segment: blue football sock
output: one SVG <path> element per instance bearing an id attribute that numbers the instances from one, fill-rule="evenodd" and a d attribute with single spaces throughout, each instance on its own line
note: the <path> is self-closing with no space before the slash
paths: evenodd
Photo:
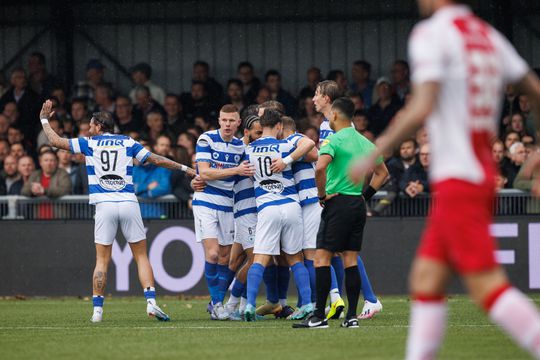
<path id="1" fill-rule="evenodd" d="M 342 294 L 342 290 L 344 277 L 344 267 L 343 262 L 340 256 L 334 256 L 332 259 L 331 263 L 336 275 L 337 285 L 340 295 Z"/>
<path id="2" fill-rule="evenodd" d="M 301 306 L 311 303 L 311 295 L 310 280 L 308 271 L 302 262 L 298 262 L 291 267 L 302 301 Z"/>
<path id="3" fill-rule="evenodd" d="M 212 303 L 215 304 L 219 302 L 219 281 L 217 264 L 213 264 L 205 261 L 205 269 L 204 271 L 206 280 Z"/>
<path id="4" fill-rule="evenodd" d="M 278 296 L 280 300 L 287 299 L 288 290 L 290 279 L 290 271 L 288 266 L 279 266 L 277 267 L 278 289 Z"/>
<path id="5" fill-rule="evenodd" d="M 224 302 L 223 301 L 228 290 L 234 278 L 235 272 L 229 269 L 230 268 L 226 265 L 221 265 L 217 264 L 218 270 L 218 279 L 219 277 L 218 284 L 220 302 Z"/>
<path id="6" fill-rule="evenodd" d="M 264 281 L 266 288 L 267 300 L 274 304 L 279 302 L 278 289 L 277 280 L 278 282 L 277 271 L 277 267 L 272 265 L 266 268 L 264 272 Z"/>
<path id="7" fill-rule="evenodd" d="M 155 301 L 156 296 L 156 292 L 154 287 L 146 287 L 148 288 L 144 288 L 144 296 L 147 301 L 152 299 Z"/>
<path id="8" fill-rule="evenodd" d="M 369 280 L 364 264 L 360 256 L 357 257 L 359 273 L 361 278 L 361 289 L 364 299 L 372 303 L 376 303 L 377 302 L 377 298 L 373 291 L 372 287 Z"/>
<path id="9" fill-rule="evenodd" d="M 247 284 L 244 284 L 244 289 L 242 293 L 242 298 L 247 299 Z"/>
<path id="10" fill-rule="evenodd" d="M 338 289 L 338 286 L 336 274 L 334 269 L 333 266 L 330 266 L 331 278 L 331 290 L 336 289 Z"/>
<path id="11" fill-rule="evenodd" d="M 93 306 L 96 307 L 103 307 L 104 301 L 104 297 L 100 295 L 94 295 L 93 298 Z"/>
<path id="12" fill-rule="evenodd" d="M 314 266 L 314 262 L 313 260 L 309 260 L 305 259 L 304 262 L 305 266 L 308 271 L 309 275 L 311 292 L 311 302 L 314 303 L 316 302 L 316 275 Z"/>
<path id="13" fill-rule="evenodd" d="M 245 290 L 246 286 L 246 284 L 245 283 L 241 283 L 237 278 L 233 285 L 233 287 L 231 291 L 232 296 L 237 297 L 237 298 L 241 297 Z"/>
<path id="14" fill-rule="evenodd" d="M 260 284 L 263 279 L 263 275 L 265 271 L 264 266 L 258 263 L 254 263 L 250 268 L 248 272 L 247 279 L 247 297 L 248 303 L 254 307 L 256 306 L 256 300 L 260 285 Z"/>

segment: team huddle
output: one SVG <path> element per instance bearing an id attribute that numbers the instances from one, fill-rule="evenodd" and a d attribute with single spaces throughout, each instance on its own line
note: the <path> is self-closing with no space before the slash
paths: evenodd
<path id="1" fill-rule="evenodd" d="M 279 318 L 303 320 L 315 310 L 316 288 L 314 260 L 323 209 L 318 196 L 315 175 L 318 151 L 313 141 L 297 132 L 294 120 L 283 115 L 283 105 L 275 101 L 270 101 L 259 106 L 251 106 L 242 112 L 242 120 L 234 105 L 225 105 L 219 113 L 220 129 L 205 133 L 198 139 L 196 157 L 199 176 L 192 181 L 195 192 L 193 204 L 197 242 L 202 242 L 205 250 L 205 274 L 211 299 L 208 308 L 212 319 L 253 321 L 262 316 L 272 314 Z M 340 318 L 346 305 L 340 295 L 344 270 L 340 255 L 335 257 L 330 295 L 331 303 L 327 310 L 327 318 Z M 337 97 L 338 87 L 334 81 L 324 81 L 316 88 L 326 113 L 331 113 L 333 98 Z M 369 318 L 383 309 L 370 289 L 360 318 Z M 291 270 L 294 277 L 298 293 L 298 301 L 296 310 L 286 302 Z M 267 301 L 257 309 L 256 298 L 262 281 L 266 287 Z M 234 137 L 241 124 L 245 135 L 240 140 Z M 226 292 L 234 281 L 229 300 L 224 303 Z M 352 102 L 344 97 L 337 102 L 336 113 L 340 102 Z M 349 110 L 347 115 L 349 128 L 351 115 Z M 356 254 L 361 242 L 361 233 Z M 363 277 L 367 278 L 362 266 Z M 327 129 L 327 136 L 333 132 Z"/>

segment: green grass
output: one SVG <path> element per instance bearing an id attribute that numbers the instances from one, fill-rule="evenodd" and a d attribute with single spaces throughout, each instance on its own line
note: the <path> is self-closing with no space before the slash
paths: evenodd
<path id="1" fill-rule="evenodd" d="M 105 304 L 104 321 L 99 324 L 90 324 L 91 302 L 87 300 L 63 299 L 0 300 L 0 359 L 217 359 L 247 359 L 251 360 L 274 359 L 403 359 L 408 323 L 409 304 L 406 297 L 383 297 L 384 312 L 372 320 L 361 322 L 361 329 L 340 329 L 338 321 L 331 321 L 331 329 L 303 330 L 291 329 L 291 320 L 266 320 L 253 323 L 210 321 L 205 311 L 207 301 L 199 300 L 158 299 L 173 320 L 165 324 L 146 317 L 144 300 L 140 298 L 107 298 Z M 440 359 L 529 359 L 527 355 L 502 334 L 498 328 L 490 324 L 484 315 L 467 298 L 459 296 L 450 298 L 450 316 L 446 339 L 440 354 Z M 534 295 L 535 304 L 540 305 L 540 295 Z"/>

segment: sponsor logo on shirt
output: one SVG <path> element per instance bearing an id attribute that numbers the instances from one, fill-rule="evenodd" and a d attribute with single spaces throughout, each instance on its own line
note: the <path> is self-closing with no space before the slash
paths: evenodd
<path id="1" fill-rule="evenodd" d="M 260 187 L 266 191 L 268 192 L 275 193 L 279 194 L 283 192 L 284 188 L 283 184 L 280 182 L 276 180 L 264 180 L 260 182 Z"/>
<path id="2" fill-rule="evenodd" d="M 113 191 L 119 191 L 125 188 L 126 186 L 126 182 L 121 176 L 112 174 L 108 174 L 101 177 L 100 176 L 99 182 L 101 187 L 106 190 Z"/>

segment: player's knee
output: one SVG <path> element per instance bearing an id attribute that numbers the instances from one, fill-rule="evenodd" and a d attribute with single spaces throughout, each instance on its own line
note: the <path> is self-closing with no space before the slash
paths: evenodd
<path id="1" fill-rule="evenodd" d="M 213 250 L 213 249 L 206 252 L 205 257 L 206 261 L 212 263 L 218 263 L 219 257 L 219 253 L 217 250 Z"/>

